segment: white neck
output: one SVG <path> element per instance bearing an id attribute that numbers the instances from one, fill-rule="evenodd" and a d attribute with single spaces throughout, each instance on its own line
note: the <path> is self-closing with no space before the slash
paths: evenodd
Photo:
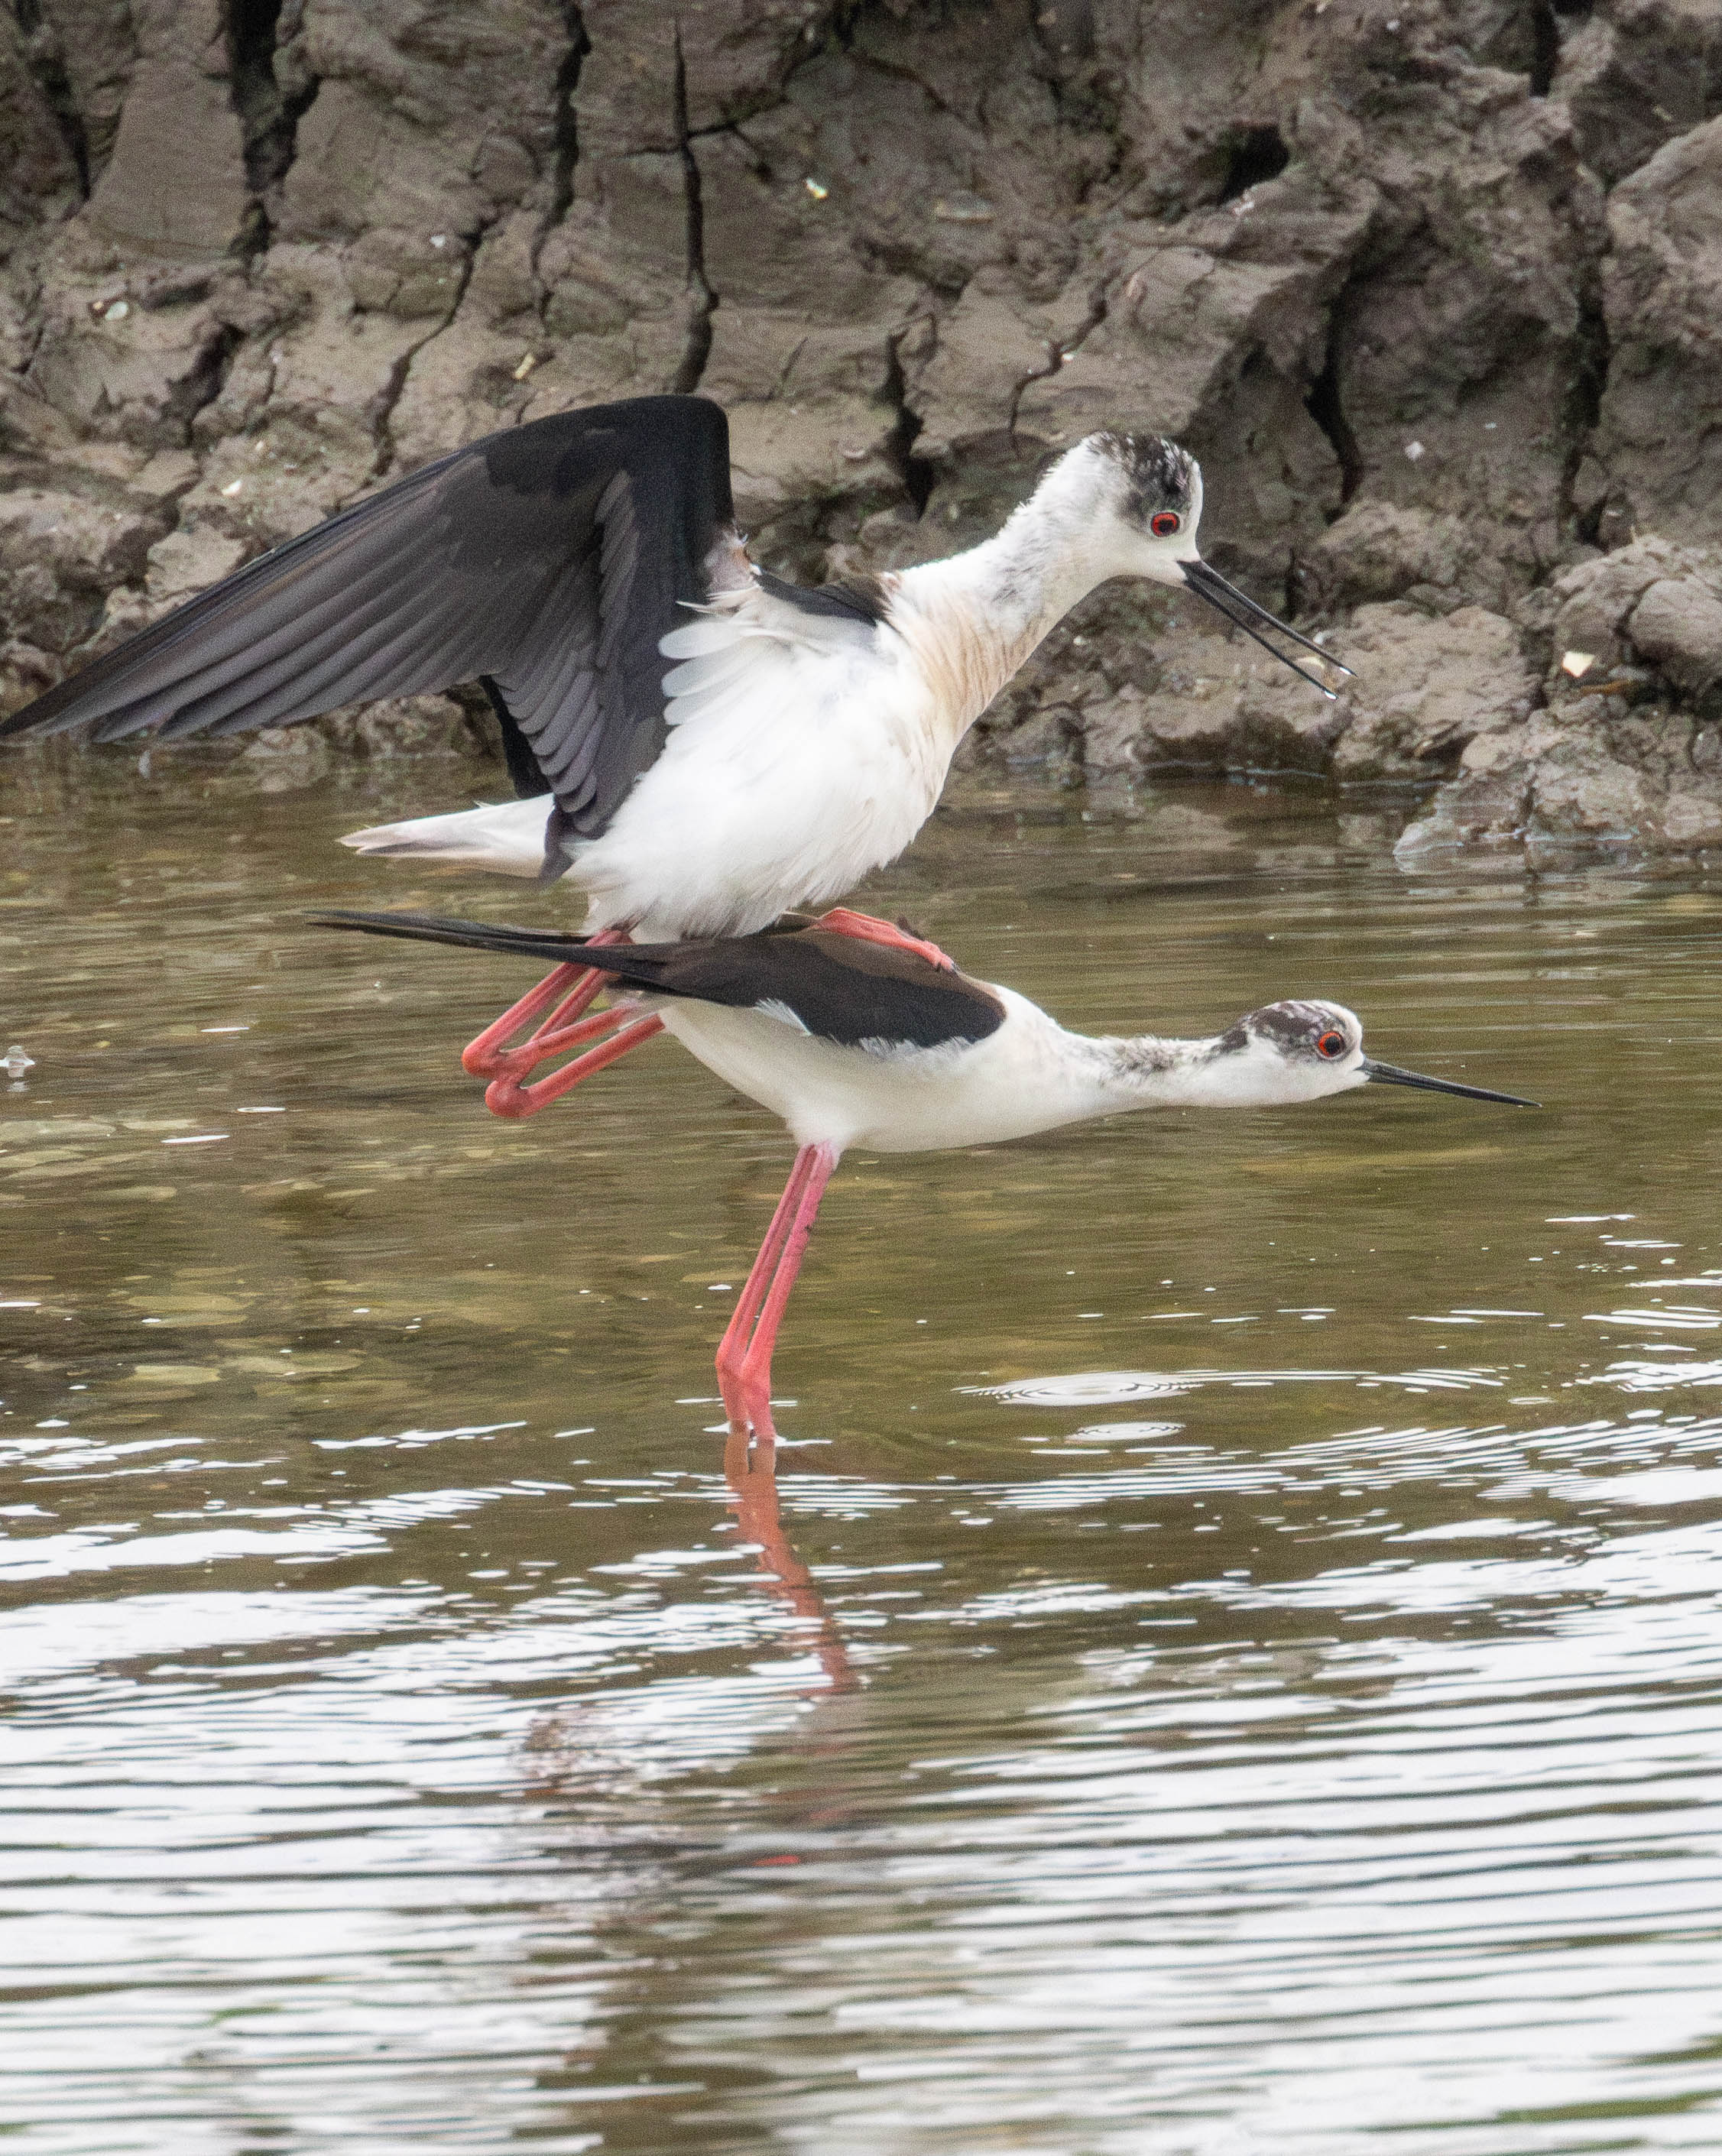
<path id="1" fill-rule="evenodd" d="M 940 717 L 950 729 L 953 747 L 1072 606 L 1118 568 L 1097 534 L 1093 491 L 1078 462 L 1087 452 L 1080 447 L 1054 468 L 1031 498 L 1016 509 L 996 536 L 963 554 L 901 572 L 888 619 L 911 646 L 933 690 Z"/>
<path id="2" fill-rule="evenodd" d="M 1127 1037 L 1066 1034 L 1068 1055 L 1095 1103 L 1091 1113 L 1108 1114 L 1145 1106 L 1208 1106 L 1212 1096 L 1205 1081 L 1213 1071 L 1216 1043 L 1211 1040 L 1180 1040 L 1147 1035 Z"/>
<path id="3" fill-rule="evenodd" d="M 1081 1088 L 1092 1101 L 1088 1114 L 1101 1115 L 1153 1106 L 1200 1107 L 1279 1106 L 1318 1098 L 1352 1081 L 1347 1070 L 1299 1067 L 1264 1044 L 1252 1041 L 1243 1048 L 1223 1044 L 1221 1035 L 1186 1040 L 1152 1036 L 1093 1037 L 1066 1034 L 1067 1051 Z"/>

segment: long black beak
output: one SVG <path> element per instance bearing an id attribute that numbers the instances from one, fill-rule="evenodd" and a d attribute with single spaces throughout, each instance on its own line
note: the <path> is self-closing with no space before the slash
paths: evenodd
<path id="1" fill-rule="evenodd" d="M 1518 1096 L 1418 1074 L 1387 1064 L 1365 1058 L 1359 1067 L 1369 1081 L 1434 1091 L 1488 1102 L 1523 1107 L 1538 1107 L 1541 1104 Z"/>
<path id="2" fill-rule="evenodd" d="M 1258 624 L 1274 629 L 1297 645 L 1317 655 L 1328 666 L 1349 677 L 1352 671 L 1317 644 L 1288 625 L 1222 577 L 1205 562 L 1196 560 L 1180 564 L 1190 588 L 1258 644 L 1332 701 L 1338 692 L 1260 633 Z"/>

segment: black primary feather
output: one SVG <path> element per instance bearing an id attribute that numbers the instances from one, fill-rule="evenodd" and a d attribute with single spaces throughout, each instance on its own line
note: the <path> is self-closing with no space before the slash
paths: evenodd
<path id="1" fill-rule="evenodd" d="M 816 587 L 801 587 L 763 569 L 754 571 L 757 583 L 769 595 L 812 616 L 850 619 L 871 629 L 886 619 L 887 603 L 884 589 L 877 579 L 864 574 L 852 574 L 848 578 Z"/>
<path id="2" fill-rule="evenodd" d="M 746 937 L 697 939 L 658 945 L 593 945 L 565 934 L 404 912 L 335 912 L 312 916 L 314 925 L 529 957 L 542 964 L 575 962 L 610 973 L 619 984 L 647 993 L 748 1009 L 780 1005 L 817 1038 L 845 1047 L 893 1046 L 929 1049 L 976 1042 L 991 1035 L 1005 1020 L 1005 1006 L 992 988 L 957 971 L 939 968 L 913 952 L 808 926 L 784 924 Z"/>
<path id="3" fill-rule="evenodd" d="M 732 523 L 727 419 L 707 398 L 656 396 L 555 415 L 486 438 L 432 464 L 253 562 L 5 721 L 0 736 L 56 732 L 88 722 L 100 742 L 157 726 L 165 737 L 225 733 L 310 717 L 352 701 L 436 691 L 481 680 L 497 711 L 516 786 L 556 795 L 551 841 L 598 835 L 666 740 L 658 639 L 686 617 L 683 604 L 707 600 L 707 558 Z"/>

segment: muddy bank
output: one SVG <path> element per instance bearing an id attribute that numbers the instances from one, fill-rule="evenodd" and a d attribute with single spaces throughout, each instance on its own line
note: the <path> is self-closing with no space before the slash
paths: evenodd
<path id="1" fill-rule="evenodd" d="M 1359 784 L 1439 784 L 1404 844 L 1722 844 L 1722 567 L 1712 506 L 1721 483 L 1722 9 L 1706 0 L 1324 0 L 1182 12 L 1089 0 L 1035 7 L 909 0 L 686 0 L 677 44 L 657 0 L 535 0 L 379 10 L 344 0 L 33 0 L 0 23 L 0 698 L 11 706 L 177 598 L 391 475 L 495 427 L 609 396 L 700 387 L 731 412 L 743 514 L 762 559 L 796 574 L 904 562 L 969 542 L 1026 491 L 1045 458 L 1098 424 L 1159 428 L 1195 448 L 1208 476 L 1205 544 L 1223 569 L 1345 651 L 1359 679 L 1333 708 L 1185 607 L 1119 590 L 1097 593 L 990 718 L 969 753 L 981 767 L 1110 781 L 1175 769 L 1293 770 Z M 470 749 L 470 715 L 433 699 L 315 745 L 260 744 L 246 768 L 282 785 L 337 753 Z"/>

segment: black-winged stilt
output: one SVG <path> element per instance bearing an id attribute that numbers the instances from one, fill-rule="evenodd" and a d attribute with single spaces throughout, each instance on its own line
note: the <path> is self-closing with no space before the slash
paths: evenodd
<path id="1" fill-rule="evenodd" d="M 1201 472 L 1185 450 L 1156 436 L 1098 433 L 1065 454 L 995 536 L 961 556 L 870 579 L 802 589 L 752 565 L 733 522 L 727 419 L 708 399 L 665 395 L 554 415 L 482 439 L 364 499 L 239 570 L 6 721 L 0 735 L 55 732 L 87 722 L 99 742 L 155 728 L 167 739 L 285 724 L 352 702 L 482 683 L 497 714 L 517 801 L 363 829 L 346 841 L 358 850 L 570 880 L 587 894 L 586 932 L 643 940 L 747 935 L 792 907 L 825 904 L 902 851 L 933 809 L 955 747 L 973 722 L 1067 610 L 1103 580 L 1128 575 L 1194 591 L 1328 696 L 1329 685 L 1262 635 L 1269 629 L 1342 673 L 1335 660 L 1218 576 L 1198 555 Z M 890 943 L 903 940 L 892 925 L 842 911 L 828 926 Z M 494 1027 L 470 1050 L 481 1068 Z"/>
<path id="2" fill-rule="evenodd" d="M 813 923 L 740 937 L 603 948 L 553 934 L 415 915 L 339 913 L 320 916 L 321 924 L 564 962 L 561 982 L 595 967 L 629 999 L 585 1028 L 619 1024 L 639 1037 L 666 1029 L 724 1081 L 783 1117 L 799 1148 L 790 1176 L 717 1355 L 718 1381 L 732 1428 L 771 1439 L 770 1377 L 773 1346 L 826 1184 L 846 1147 L 904 1153 L 1001 1142 L 1128 1110 L 1149 1106 L 1267 1106 L 1313 1101 L 1370 1082 L 1412 1086 L 1515 1107 L 1537 1105 L 1513 1096 L 1403 1070 L 1364 1056 L 1360 1020 L 1336 1003 L 1281 1000 L 1249 1013 L 1222 1033 L 1205 1038 L 1094 1037 L 1069 1032 L 1025 998 L 902 948 L 856 940 Z M 563 1090 L 610 1058 L 599 1048 L 557 1074 Z"/>

